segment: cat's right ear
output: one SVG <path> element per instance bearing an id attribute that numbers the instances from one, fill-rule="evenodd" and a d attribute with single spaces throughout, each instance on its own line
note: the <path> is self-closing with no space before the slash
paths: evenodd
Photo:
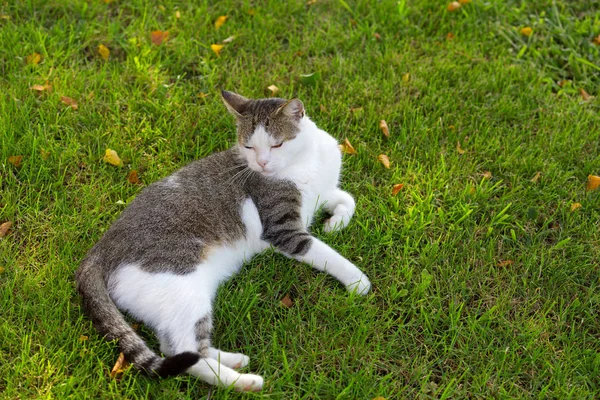
<path id="1" fill-rule="evenodd" d="M 237 117 L 239 117 L 243 114 L 247 104 L 250 100 L 242 96 L 235 93 L 224 90 L 222 90 L 221 93 L 223 101 L 230 113 Z"/>

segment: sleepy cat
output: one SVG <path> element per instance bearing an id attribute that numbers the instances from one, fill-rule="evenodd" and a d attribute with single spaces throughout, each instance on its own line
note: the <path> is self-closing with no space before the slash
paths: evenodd
<path id="1" fill-rule="evenodd" d="M 243 354 L 226 352 L 213 348 L 210 341 L 212 304 L 219 284 L 240 270 L 243 262 L 272 246 L 282 254 L 308 264 L 335 277 L 350 290 L 365 295 L 370 289 L 370 281 L 356 266 L 308 232 L 314 213 L 321 206 L 332 215 L 323 228 L 328 232 L 345 227 L 354 213 L 355 203 L 352 196 L 338 188 L 341 156 L 336 140 L 315 125 L 305 114 L 302 102 L 297 99 L 287 101 L 277 98 L 254 100 L 223 90 L 222 95 L 225 105 L 237 121 L 237 144 L 230 149 L 194 162 L 144 189 L 89 252 L 75 274 L 86 312 L 100 333 L 110 340 L 116 339 L 127 360 L 139 368 L 163 376 L 187 372 L 211 384 L 243 390 L 261 391 L 263 384 L 262 377 L 250 374 L 240 374 L 233 369 L 245 367 L 250 359 Z M 128 324 L 119 309 L 150 326 L 157 333 L 164 359 L 154 353 Z"/>

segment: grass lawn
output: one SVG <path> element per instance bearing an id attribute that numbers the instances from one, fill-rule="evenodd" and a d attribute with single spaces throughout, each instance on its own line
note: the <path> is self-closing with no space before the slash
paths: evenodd
<path id="1" fill-rule="evenodd" d="M 228 399 L 265 397 L 277 399 L 524 398 L 600 398 L 600 190 L 586 190 L 587 175 L 600 175 L 600 17 L 593 1 L 473 0 L 450 13 L 447 0 L 333 1 L 28 0 L 0 2 L 0 223 L 13 222 L 0 244 L 0 398 Z M 251 97 L 266 97 L 269 85 L 277 85 L 281 97 L 299 96 L 314 122 L 340 140 L 349 139 L 358 153 L 344 156 L 343 188 L 354 194 L 358 209 L 348 229 L 326 236 L 317 222 L 313 232 L 363 269 L 373 282 L 373 293 L 365 297 L 351 296 L 334 279 L 271 252 L 256 258 L 218 292 L 213 342 L 224 350 L 244 352 L 252 359 L 247 371 L 265 376 L 264 392 L 248 394 L 216 390 L 188 376 L 156 380 L 130 369 L 114 380 L 108 375 L 118 356 L 118 346 L 102 339 L 81 312 L 73 274 L 83 256 L 140 189 L 195 159 L 227 148 L 235 141 L 235 122 L 226 112 L 218 94 L 221 87 Z M 125 163 L 121 168 L 102 161 L 107 148 L 116 150 Z M 169 31 L 161 45 L 153 44 L 151 31 Z M 234 36 L 217 55 L 210 46 Z M 384 137 L 377 124 L 386 119 L 391 137 Z M 376 159 L 381 153 L 390 157 L 389 170 Z M 159 350 L 150 332 L 141 327 L 142 334 Z M 229 17 L 218 30 L 213 23 L 222 15 Z M 280 304 L 286 294 L 294 301 L 290 308 Z M 134 169 L 140 183 L 127 180 Z M 405 186 L 393 197 L 394 184 Z"/>

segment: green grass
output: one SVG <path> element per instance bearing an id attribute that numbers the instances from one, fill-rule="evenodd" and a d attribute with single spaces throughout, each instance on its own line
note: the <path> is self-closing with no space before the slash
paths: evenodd
<path id="1" fill-rule="evenodd" d="M 583 102 L 578 89 L 600 96 L 600 47 L 591 41 L 600 33 L 600 18 L 592 2 L 475 0 L 450 14 L 441 1 L 341 1 L 201 2 L 126 0 L 104 1 L 32 0 L 0 3 L 0 222 L 13 221 L 13 227 L 0 246 L 0 398 L 200 398 L 223 399 L 265 397 L 281 399 L 464 398 L 600 398 L 600 190 L 585 191 L 587 174 L 600 175 L 600 104 L 598 97 Z M 234 140 L 234 124 L 218 97 L 220 87 L 261 98 L 270 84 L 278 85 L 282 97 L 299 96 L 318 125 L 339 139 L 349 138 L 359 154 L 345 157 L 343 187 L 355 195 L 358 210 L 347 230 L 326 236 L 317 223 L 314 232 L 365 271 L 373 282 L 374 292 L 365 298 L 352 297 L 330 277 L 275 254 L 260 255 L 218 291 L 214 343 L 225 350 L 240 351 L 252 357 L 249 370 L 267 378 L 263 394 L 245 394 L 212 389 L 188 376 L 156 381 L 130 369 L 118 382 L 107 375 L 118 355 L 117 345 L 101 339 L 81 311 L 72 276 L 83 256 L 141 188 L 199 157 L 227 148 Z M 126 163 L 122 169 L 101 162 L 106 148 L 115 149 Z M 151 30 L 169 30 L 169 40 L 159 47 L 150 42 Z M 217 57 L 209 47 L 234 34 L 235 38 Z M 321 77 L 314 85 L 304 85 L 298 76 L 315 72 Z M 386 119 L 392 136 L 385 140 L 377 126 L 380 119 Z M 380 153 L 388 154 L 393 166 L 387 171 L 376 160 Z M 75 111 L 60 102 L 61 95 L 75 99 L 80 107 Z M 127 173 L 137 169 L 142 185 L 127 183 Z M 53 90 L 38 94 L 29 87 L 47 82 Z M 38 65 L 28 65 L 25 58 L 36 51 L 42 58 Z M 112 51 L 107 62 L 96 51 L 101 43 Z M 219 14 L 230 17 L 218 31 L 212 26 Z M 295 303 L 288 309 L 278 303 L 288 293 Z M 9 156 L 23 156 L 20 168 L 8 163 Z M 392 184 L 405 184 L 398 196 L 391 196 Z M 532 37 L 520 36 L 520 28 L 533 27 Z M 152 345 L 158 347 L 150 332 L 142 330 Z M 583 206 L 571 213 L 575 201 Z"/>

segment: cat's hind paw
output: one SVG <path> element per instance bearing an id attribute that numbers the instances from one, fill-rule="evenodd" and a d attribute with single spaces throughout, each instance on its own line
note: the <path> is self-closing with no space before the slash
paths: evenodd
<path id="1" fill-rule="evenodd" d="M 338 214 L 334 215 L 329 219 L 325 221 L 324 226 L 324 231 L 328 233 L 338 231 L 344 228 L 348 225 L 349 221 L 349 218 L 345 218 L 341 215 Z"/>
<path id="2" fill-rule="evenodd" d="M 234 384 L 234 389 L 237 391 L 252 391 L 256 392 L 262 390 L 264 384 L 264 380 L 261 376 L 250 374 L 241 374 Z"/>

